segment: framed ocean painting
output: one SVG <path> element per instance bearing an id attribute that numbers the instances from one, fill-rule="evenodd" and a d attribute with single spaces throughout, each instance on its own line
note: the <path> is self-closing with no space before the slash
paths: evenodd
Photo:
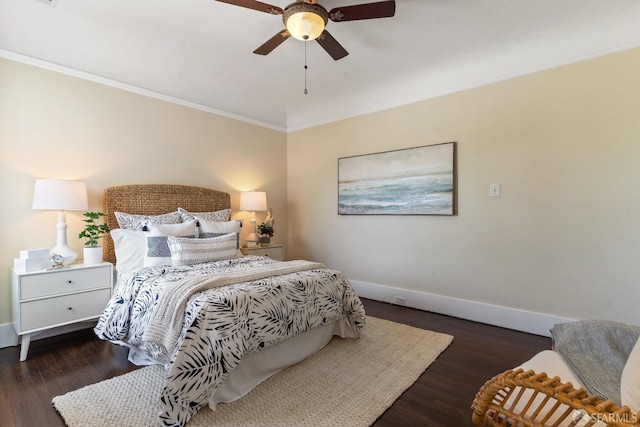
<path id="1" fill-rule="evenodd" d="M 343 215 L 455 215 L 455 183 L 456 177 L 455 142 L 446 143 L 342 158 L 338 158 L 338 214 Z"/>

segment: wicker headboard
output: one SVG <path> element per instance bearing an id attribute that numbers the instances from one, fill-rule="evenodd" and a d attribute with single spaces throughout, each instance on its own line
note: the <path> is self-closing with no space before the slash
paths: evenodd
<path id="1" fill-rule="evenodd" d="M 230 195 L 226 192 L 198 187 L 177 185 L 166 185 L 155 184 L 151 185 L 132 185 L 109 187 L 104 190 L 104 206 L 103 213 L 105 214 L 106 222 L 110 229 L 119 228 L 114 212 L 121 212 L 144 215 L 156 215 L 176 211 L 180 207 L 191 212 L 210 212 L 230 208 Z M 109 234 L 104 239 L 104 259 L 115 264 L 115 254 L 113 242 Z"/>

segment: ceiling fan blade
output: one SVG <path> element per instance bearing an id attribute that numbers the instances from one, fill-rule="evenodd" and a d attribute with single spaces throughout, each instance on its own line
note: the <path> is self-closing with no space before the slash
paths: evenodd
<path id="1" fill-rule="evenodd" d="M 328 31 L 324 30 L 321 34 L 316 40 L 323 48 L 334 60 L 338 60 L 343 58 L 349 54 L 342 46 Z"/>
<path id="2" fill-rule="evenodd" d="M 217 1 L 251 9 L 259 11 L 276 15 L 283 15 L 283 9 L 279 7 L 257 1 L 253 0 L 217 0 Z"/>
<path id="3" fill-rule="evenodd" d="M 347 6 L 334 8 L 329 11 L 329 17 L 332 21 L 337 22 L 358 20 L 389 17 L 393 17 L 395 13 L 395 0 L 390 0 L 388 1 L 384 1 Z"/>
<path id="4" fill-rule="evenodd" d="M 291 36 L 288 30 L 284 29 L 275 35 L 262 45 L 256 49 L 253 53 L 261 55 L 267 55 L 273 50 Z"/>

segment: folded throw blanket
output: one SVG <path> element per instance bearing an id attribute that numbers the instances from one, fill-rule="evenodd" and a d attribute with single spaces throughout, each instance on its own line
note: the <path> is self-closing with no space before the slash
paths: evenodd
<path id="1" fill-rule="evenodd" d="M 159 298 L 151 318 L 143 335 L 143 340 L 164 347 L 169 355 L 173 352 L 183 325 L 184 314 L 189 298 L 197 292 L 224 286 L 259 280 L 272 276 L 289 274 L 313 269 L 326 268 L 323 264 L 302 260 L 295 260 L 254 267 L 247 271 L 221 274 L 204 277 L 188 278 L 177 282 L 166 288 Z"/>
<path id="2" fill-rule="evenodd" d="M 620 392 L 620 379 L 627 359 L 640 335 L 640 327 L 611 321 L 599 320 L 585 320 L 554 325 L 551 332 L 555 349 L 563 358 L 572 369 L 589 393 L 598 395 L 604 400 L 611 399 L 619 406 L 621 405 Z"/>

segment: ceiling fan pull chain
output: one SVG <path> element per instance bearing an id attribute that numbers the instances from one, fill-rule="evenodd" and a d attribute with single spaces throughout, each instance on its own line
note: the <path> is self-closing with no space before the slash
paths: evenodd
<path id="1" fill-rule="evenodd" d="M 307 41 L 305 38 L 304 43 L 304 95 L 308 94 L 307 85 L 307 68 L 308 70 L 307 63 Z"/>

